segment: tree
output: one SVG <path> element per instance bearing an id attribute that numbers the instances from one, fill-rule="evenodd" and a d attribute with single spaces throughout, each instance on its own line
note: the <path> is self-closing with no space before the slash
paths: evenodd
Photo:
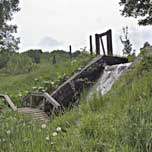
<path id="1" fill-rule="evenodd" d="M 138 24 L 141 25 L 152 25 L 152 0 L 120 0 L 119 4 L 121 5 L 119 6 L 123 6 L 123 9 L 121 10 L 121 14 L 126 17 L 131 17 L 138 18 Z"/>
<path id="2" fill-rule="evenodd" d="M 9 53 L 5 51 L 1 52 L 0 53 L 0 69 L 6 67 L 9 60 Z"/>
<path id="3" fill-rule="evenodd" d="M 56 56 L 54 54 L 53 57 L 52 64 L 56 64 Z"/>
<path id="4" fill-rule="evenodd" d="M 32 61 L 37 64 L 41 63 L 40 62 L 42 53 L 43 53 L 41 49 L 34 50 L 30 49 L 32 50 L 29 50 L 23 53 L 24 54 L 29 55 L 27 56 L 31 57 Z"/>
<path id="5" fill-rule="evenodd" d="M 16 51 L 14 50 L 18 49 L 19 38 L 15 38 L 12 34 L 17 32 L 17 27 L 18 26 L 14 25 L 8 23 L 13 19 L 13 15 L 14 13 L 19 11 L 20 10 L 18 6 L 19 2 L 19 0 L 0 0 L 0 51 L 4 50 L 4 51 L 8 50 L 6 51 Z"/>
<path id="6" fill-rule="evenodd" d="M 122 43 L 124 46 L 123 50 L 122 50 L 124 55 L 131 55 L 132 49 L 132 44 L 131 44 L 129 39 L 128 36 L 128 27 L 126 26 L 127 27 L 123 27 L 123 36 L 120 36 L 120 39 Z"/>

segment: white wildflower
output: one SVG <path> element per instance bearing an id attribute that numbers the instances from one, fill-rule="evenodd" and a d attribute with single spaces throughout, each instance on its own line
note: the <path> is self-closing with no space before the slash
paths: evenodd
<path id="1" fill-rule="evenodd" d="M 78 71 L 81 71 L 82 69 L 83 68 L 78 68 Z"/>
<path id="2" fill-rule="evenodd" d="M 47 136 L 46 139 L 48 141 L 51 139 Z"/>
<path id="3" fill-rule="evenodd" d="M 19 93 L 18 96 L 21 97 L 22 97 L 22 93 Z"/>
<path id="4" fill-rule="evenodd" d="M 140 4 L 142 2 L 139 1 L 136 3 Z"/>
<path id="5" fill-rule="evenodd" d="M 41 126 L 44 130 L 46 128 L 46 124 L 42 124 Z"/>
<path id="6" fill-rule="evenodd" d="M 9 135 L 11 133 L 10 129 L 9 131 L 8 129 L 6 133 Z"/>
<path id="7" fill-rule="evenodd" d="M 53 137 L 57 136 L 57 132 L 53 132 L 52 136 L 53 134 Z"/>
<path id="8" fill-rule="evenodd" d="M 56 142 L 51 142 L 51 145 L 54 145 L 55 143 Z"/>
<path id="9" fill-rule="evenodd" d="M 33 79 L 36 81 L 38 81 L 38 78 Z"/>
<path id="10" fill-rule="evenodd" d="M 51 84 L 52 85 L 54 85 L 56 83 L 52 81 Z"/>
<path id="11" fill-rule="evenodd" d="M 62 130 L 61 127 L 57 127 L 56 131 L 57 129 L 57 132 L 60 132 Z"/>

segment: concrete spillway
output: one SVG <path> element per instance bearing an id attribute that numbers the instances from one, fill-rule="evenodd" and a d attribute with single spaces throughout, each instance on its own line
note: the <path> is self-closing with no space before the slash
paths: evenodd
<path id="1" fill-rule="evenodd" d="M 124 63 L 126 64 L 121 64 L 109 66 L 106 66 L 103 73 L 102 73 L 100 77 L 92 88 L 90 89 L 88 97 L 89 98 L 96 92 L 100 93 L 101 95 L 105 95 L 111 88 L 113 85 L 119 78 L 124 72 L 127 68 L 128 69 L 131 64 L 132 63 Z"/>

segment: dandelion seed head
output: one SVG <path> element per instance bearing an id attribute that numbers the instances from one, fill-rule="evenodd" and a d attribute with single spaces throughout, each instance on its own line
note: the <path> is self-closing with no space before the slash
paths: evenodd
<path id="1" fill-rule="evenodd" d="M 49 136 L 47 136 L 46 139 L 48 142 L 50 140 Z"/>
<path id="2" fill-rule="evenodd" d="M 43 130 L 44 129 L 46 128 L 46 124 L 42 124 L 41 126 Z"/>
<path id="3" fill-rule="evenodd" d="M 57 136 L 57 132 L 53 132 L 52 136 L 53 134 L 53 137 Z"/>
<path id="4" fill-rule="evenodd" d="M 57 132 L 60 132 L 62 130 L 61 127 L 57 127 L 56 131 L 57 129 Z"/>
<path id="5" fill-rule="evenodd" d="M 52 142 L 51 141 L 51 145 L 54 145 L 56 143 Z"/>
<path id="6" fill-rule="evenodd" d="M 10 129 L 9 131 L 8 129 L 6 133 L 9 135 L 11 133 Z"/>

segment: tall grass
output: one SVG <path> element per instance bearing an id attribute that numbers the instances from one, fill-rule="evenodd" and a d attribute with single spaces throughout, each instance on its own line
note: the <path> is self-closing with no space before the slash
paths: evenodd
<path id="1" fill-rule="evenodd" d="M 87 102 L 83 98 L 80 103 L 80 106 L 70 111 L 68 111 L 62 116 L 55 118 L 47 127 L 42 129 L 41 125 L 37 123 L 33 123 L 31 119 L 16 113 L 12 114 L 12 113 L 1 115 L 0 121 L 0 150 L 3 152 L 11 151 L 16 152 L 22 151 L 39 152 L 43 151 L 48 152 L 96 152 L 150 152 L 152 149 L 152 88 L 152 70 L 150 65 L 147 70 L 147 65 L 151 59 L 144 57 L 143 61 L 132 71 L 127 73 L 123 76 L 106 96 L 94 96 L 94 98 Z M 56 131 L 57 127 L 61 127 L 61 131 Z M 54 131 L 57 134 L 54 136 Z"/>
<path id="2" fill-rule="evenodd" d="M 58 61 L 56 64 L 51 64 L 53 63 L 49 60 L 43 60 L 42 63 L 35 65 L 34 66 L 31 70 L 22 74 L 19 73 L 14 75 L 14 73 L 5 73 L 5 71 L 0 71 L 0 93 L 7 94 L 11 97 L 14 102 L 19 106 L 21 106 L 21 103 L 23 96 L 27 95 L 29 92 L 38 90 L 43 91 L 47 90 L 49 87 L 50 91 L 49 89 L 50 92 L 56 88 L 63 80 L 69 78 L 70 74 L 71 75 L 79 69 L 77 68 L 84 67 L 91 59 L 93 57 L 87 54 L 82 54 L 77 57 L 72 59 L 72 61 L 69 57 L 65 56 L 56 54 L 56 57 Z M 22 68 L 24 68 L 24 62 L 19 62 L 19 64 L 15 62 L 15 63 L 11 65 L 11 64 L 8 65 L 7 70 L 14 71 L 15 73 L 15 68 L 16 66 L 18 70 L 23 71 Z M 14 56 L 12 60 L 15 58 Z M 21 61 L 22 57 L 21 59 L 18 61 Z M 27 68 L 26 65 L 25 68 Z"/>

